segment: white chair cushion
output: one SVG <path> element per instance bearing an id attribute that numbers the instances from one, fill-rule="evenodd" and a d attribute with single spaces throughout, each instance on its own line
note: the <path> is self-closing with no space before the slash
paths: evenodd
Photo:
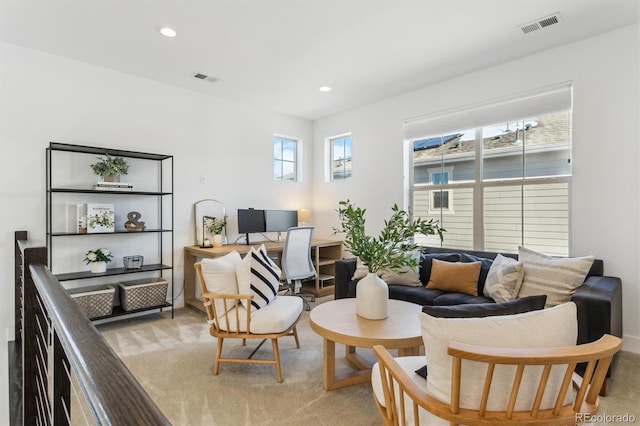
<path id="1" fill-rule="evenodd" d="M 428 362 L 427 390 L 430 395 L 443 402 L 450 403 L 451 387 L 451 358 L 447 353 L 448 344 L 453 341 L 473 345 L 501 348 L 544 348 L 570 346 L 575 345 L 577 340 L 577 317 L 575 304 L 571 302 L 556 307 L 519 314 L 478 318 L 436 318 L 421 312 L 420 316 L 423 339 Z M 486 364 L 472 361 L 463 360 L 460 403 L 461 408 L 478 409 L 486 370 Z M 504 411 L 508 400 L 516 366 L 496 366 L 488 402 L 487 411 Z M 535 396 L 542 367 L 526 367 L 515 407 L 517 411 L 530 409 Z M 553 407 L 555 397 L 562 381 L 565 370 L 563 366 L 554 366 L 551 371 L 548 384 L 542 402 L 542 409 Z M 568 392 L 564 404 L 571 403 L 573 397 L 572 392 Z"/>
<path id="2" fill-rule="evenodd" d="M 299 317 L 303 309 L 303 302 L 301 298 L 296 296 L 278 296 L 270 302 L 260 309 L 251 312 L 251 328 L 250 332 L 254 334 L 262 334 L 279 333 L 284 331 L 291 327 Z M 219 316 L 219 325 L 222 330 L 233 332 L 237 331 L 246 332 L 246 322 L 247 312 L 245 307 L 241 304 L 228 312 L 229 323 L 227 327 L 224 315 Z M 239 309 L 239 331 L 236 327 L 236 316 L 235 309 Z"/>
<path id="3" fill-rule="evenodd" d="M 425 356 L 408 356 L 394 358 L 400 366 L 423 391 L 427 392 L 427 381 L 414 372 L 425 365 Z M 371 382 L 375 398 L 382 406 L 386 407 L 379 367 L 378 363 L 375 363 L 372 368 Z M 421 407 L 419 407 L 419 424 L 424 425 L 449 425 L 449 423 L 438 417 L 433 415 Z M 411 399 L 405 396 L 405 405 L 406 425 L 413 425 L 413 409 Z M 396 401 L 399 401 L 399 395 L 397 383 L 394 382 L 395 388 Z"/>
<path id="4" fill-rule="evenodd" d="M 201 270 L 207 291 L 211 293 L 224 294 L 238 294 L 238 283 L 236 277 L 236 267 L 241 261 L 240 254 L 235 250 L 223 256 L 215 258 L 204 258 L 201 262 Z M 218 314 L 224 313 L 223 302 L 217 299 L 216 304 L 216 310 Z"/>

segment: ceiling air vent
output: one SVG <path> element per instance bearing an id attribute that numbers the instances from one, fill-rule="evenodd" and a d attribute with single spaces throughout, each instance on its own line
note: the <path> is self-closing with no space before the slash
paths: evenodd
<path id="1" fill-rule="evenodd" d="M 528 34 L 535 31 L 560 23 L 560 13 L 556 13 L 545 17 L 540 18 L 535 21 L 525 24 L 519 26 L 520 30 L 525 34 Z"/>
<path id="2" fill-rule="evenodd" d="M 217 78 L 211 77 L 201 73 L 195 73 L 193 76 L 194 78 L 210 82 L 211 84 L 219 80 Z"/>

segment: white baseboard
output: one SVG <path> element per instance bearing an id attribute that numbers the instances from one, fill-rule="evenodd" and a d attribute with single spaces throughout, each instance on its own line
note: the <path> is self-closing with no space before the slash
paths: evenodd
<path id="1" fill-rule="evenodd" d="M 16 340 L 15 339 L 15 328 L 13 327 L 10 327 L 6 328 L 6 334 L 7 342 Z"/>
<path id="2" fill-rule="evenodd" d="M 623 335 L 623 341 L 622 350 L 636 353 L 640 354 L 640 337 L 628 335 Z"/>

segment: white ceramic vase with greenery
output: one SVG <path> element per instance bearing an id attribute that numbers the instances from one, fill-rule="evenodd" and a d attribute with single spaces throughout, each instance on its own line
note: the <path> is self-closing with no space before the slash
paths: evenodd
<path id="1" fill-rule="evenodd" d="M 343 241 L 344 247 L 360 260 L 368 268 L 368 274 L 358 282 L 356 289 L 356 313 L 361 317 L 374 320 L 383 319 L 388 316 L 388 286 L 378 275 L 378 271 L 389 270 L 398 272 L 402 268 L 408 266 L 413 268 L 417 267 L 419 259 L 414 256 L 414 251 L 418 248 L 414 241 L 415 234 L 432 235 L 438 235 L 442 241 L 444 230 L 439 226 L 437 220 L 431 219 L 427 221 L 420 218 L 412 220 L 407 212 L 400 210 L 396 203 L 392 208 L 392 216 L 384 222 L 384 227 L 377 238 L 367 235 L 365 231 L 365 209 L 357 207 L 348 200 L 339 202 L 340 206 L 337 211 L 341 222 L 341 227 L 334 232 L 346 234 Z"/>

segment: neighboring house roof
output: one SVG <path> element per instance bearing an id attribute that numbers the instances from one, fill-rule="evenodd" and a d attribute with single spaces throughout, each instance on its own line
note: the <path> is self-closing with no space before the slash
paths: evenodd
<path id="1" fill-rule="evenodd" d="M 496 136 L 488 137 L 483 139 L 483 149 L 502 155 L 509 154 L 515 155 L 521 153 L 523 139 L 526 148 L 544 150 L 568 149 L 569 145 L 569 116 L 566 112 L 547 115 L 524 122 L 530 124 L 524 128 L 526 129 L 507 131 Z M 456 133 L 436 138 L 428 138 L 414 141 L 414 163 L 438 161 L 442 156 L 449 157 L 460 157 L 467 158 L 474 155 L 476 140 L 461 141 L 462 133 Z"/>

